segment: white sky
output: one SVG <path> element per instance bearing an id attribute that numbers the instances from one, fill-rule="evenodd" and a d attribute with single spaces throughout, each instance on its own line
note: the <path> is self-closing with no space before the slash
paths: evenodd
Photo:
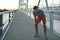
<path id="1" fill-rule="evenodd" d="M 10 9 L 17 9 L 18 7 L 19 0 L 0 0 L 0 9 L 5 9 L 3 8 Z"/>
<path id="2" fill-rule="evenodd" d="M 4 9 L 5 7 L 6 9 L 17 9 L 18 8 L 19 0 L 0 0 L 0 9 Z M 29 4 L 28 5 L 29 5 L 29 7 L 32 7 L 32 4 L 34 6 L 34 5 L 37 5 L 39 0 L 29 0 L 29 2 L 28 2 Z M 40 0 L 43 1 L 41 3 L 40 6 L 46 6 L 46 4 L 45 4 L 45 0 Z M 53 0 L 54 2 L 53 3 L 55 3 L 58 4 L 59 3 L 59 0 Z M 52 3 L 52 0 L 48 0 L 48 4 L 51 4 Z M 43 2 L 43 3 L 42 3 Z M 42 5 L 43 4 L 43 5 Z M 30 6 L 31 5 L 31 6 Z"/>
<path id="3" fill-rule="evenodd" d="M 32 7 L 35 5 L 37 5 L 39 0 L 29 0 L 29 6 Z M 60 4 L 59 3 L 60 0 L 52 0 L 47 0 L 49 5 L 51 5 L 52 3 L 52 1 L 53 1 L 53 4 Z M 45 0 L 41 0 L 41 1 L 39 5 L 41 7 L 47 6 L 46 5 L 46 4 Z"/>

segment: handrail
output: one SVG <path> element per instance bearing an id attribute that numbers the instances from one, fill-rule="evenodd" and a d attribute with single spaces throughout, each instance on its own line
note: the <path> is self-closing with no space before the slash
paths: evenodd
<path id="1" fill-rule="evenodd" d="M 44 12 L 49 13 L 50 13 L 57 14 L 55 13 L 60 14 L 60 10 L 44 10 Z"/>
<path id="2" fill-rule="evenodd" d="M 12 12 L 17 10 L 12 10 L 8 11 L 0 12 L 0 16 L 2 14 L 7 14 L 8 12 Z"/>
<path id="3" fill-rule="evenodd" d="M 50 9 L 48 10 L 47 9 L 42 9 L 44 12 L 48 13 L 48 12 L 50 13 L 53 12 L 55 15 L 56 13 L 59 14 L 60 13 L 60 10 L 50 10 Z M 31 11 L 32 13 L 33 9 L 32 8 L 28 9 L 28 11 Z M 57 12 L 58 12 L 58 13 Z"/>
<path id="4" fill-rule="evenodd" d="M 8 11 L 0 12 L 0 15 L 2 15 L 0 20 L 1 20 L 0 32 L 0 37 L 2 34 L 2 38 L 1 36 L 2 40 L 5 36 L 9 28 L 9 26 L 12 22 L 14 17 L 13 16 L 14 16 L 14 12 L 15 12 L 19 9 L 15 10 L 12 10 Z M 3 14 L 9 14 L 9 16 L 8 20 L 5 20 L 7 21 L 3 24 L 2 18 L 3 20 Z M 5 24 L 7 25 L 6 26 L 3 30 L 3 28 L 5 25 Z M 6 23 L 8 22 L 8 24 L 6 24 Z M 12 14 L 12 17 L 11 15 Z"/>
<path id="5" fill-rule="evenodd" d="M 4 25 L 2 22 L 2 26 L 0 26 L 0 28 L 1 30 L 8 20 L 9 22 L 10 20 L 10 12 L 18 11 L 16 10 L 11 10 L 9 11 L 0 12 L 0 15 L 7 14 L 9 14 L 9 18 L 5 23 Z"/>
<path id="6" fill-rule="evenodd" d="M 55 31 L 54 32 L 53 25 L 53 21 L 54 17 L 55 17 L 57 16 L 53 16 L 53 14 L 60 15 L 60 10 L 45 10 L 43 11 L 47 14 L 48 12 L 50 16 L 49 20 L 50 18 L 50 28 L 51 30 L 50 31 L 55 34 L 59 36 L 60 36 L 60 34 Z M 59 15 L 58 17 L 56 18 L 60 17 Z"/>
<path id="7" fill-rule="evenodd" d="M 10 10 L 12 11 L 8 11 L 0 12 L 0 15 L 5 14 L 9 14 L 7 13 L 12 12 L 16 10 Z M 3 27 L 0 27 L 1 30 Z M 6 21 L 7 22 L 9 19 Z M 3 25 L 2 24 L 2 26 L 3 26 Z"/>

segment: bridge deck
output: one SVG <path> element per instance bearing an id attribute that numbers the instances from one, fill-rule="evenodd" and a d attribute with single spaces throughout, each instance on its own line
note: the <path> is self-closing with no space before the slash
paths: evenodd
<path id="1" fill-rule="evenodd" d="M 14 19 L 11 25 L 10 26 L 10 27 L 4 39 L 5 40 L 45 40 L 44 36 L 43 27 L 40 23 L 39 27 L 39 36 L 41 37 L 37 38 L 39 37 L 34 37 L 35 31 L 34 24 L 34 20 L 29 17 L 22 12 L 20 11 L 16 11 L 18 12 L 14 13 Z M 57 36 L 53 34 L 47 30 L 47 34 L 48 40 L 60 40 L 60 38 Z"/>

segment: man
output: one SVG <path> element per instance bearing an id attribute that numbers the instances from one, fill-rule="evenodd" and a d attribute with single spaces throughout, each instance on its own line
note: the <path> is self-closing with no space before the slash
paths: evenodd
<path id="1" fill-rule="evenodd" d="M 38 9 L 38 6 L 34 6 L 33 9 L 34 9 L 33 13 L 35 21 L 35 23 L 36 35 L 38 34 L 38 24 L 42 21 L 43 22 L 44 32 L 45 38 L 46 36 L 46 17 L 43 11 L 43 10 Z"/>

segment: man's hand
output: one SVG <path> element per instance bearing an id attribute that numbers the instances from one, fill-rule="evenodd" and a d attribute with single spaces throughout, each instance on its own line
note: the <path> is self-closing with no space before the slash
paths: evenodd
<path id="1" fill-rule="evenodd" d="M 35 17 L 38 18 L 38 16 Z"/>

